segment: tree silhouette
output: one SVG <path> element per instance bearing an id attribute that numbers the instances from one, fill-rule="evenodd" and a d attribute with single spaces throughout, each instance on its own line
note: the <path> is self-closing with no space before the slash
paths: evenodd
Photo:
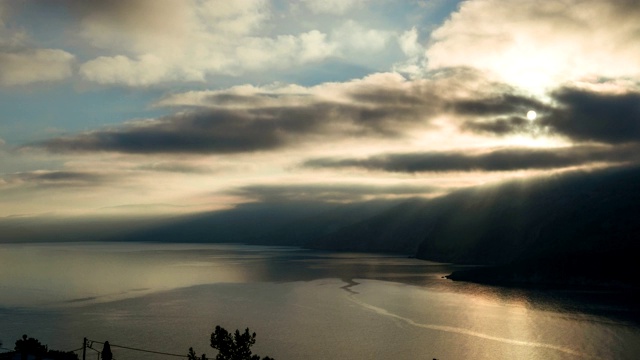
<path id="1" fill-rule="evenodd" d="M 215 330 L 211 335 L 211 341 L 210 346 L 219 351 L 214 360 L 275 360 L 269 357 L 260 358 L 260 356 L 252 354 L 250 347 L 255 345 L 256 333 L 251 333 L 247 327 L 243 334 L 237 329 L 234 334 L 230 333 L 225 329 L 220 326 L 216 326 Z M 205 354 L 198 358 L 193 348 L 189 348 L 188 360 L 208 360 Z"/>
<path id="2" fill-rule="evenodd" d="M 190 349 L 189 347 L 188 360 L 208 360 L 205 354 L 202 354 L 201 357 L 198 357 L 192 347 Z"/>
<path id="3" fill-rule="evenodd" d="M 53 350 L 49 350 L 47 346 L 42 344 L 36 338 L 29 338 L 26 334 L 21 337 L 23 338 L 16 341 L 14 349 L 17 354 L 20 354 L 22 360 L 34 357 L 38 360 L 45 358 L 55 360 L 78 360 L 78 357 L 76 353 Z"/>
<path id="4" fill-rule="evenodd" d="M 26 334 L 22 336 L 22 339 L 17 340 L 14 348 L 16 352 L 20 353 L 23 360 L 27 359 L 28 355 L 32 355 L 36 357 L 36 359 L 40 359 L 48 352 L 47 346 L 41 344 L 38 340 L 34 338 L 29 338 Z"/>
<path id="5" fill-rule="evenodd" d="M 113 358 L 113 356 L 110 347 L 109 341 L 106 341 L 103 345 L 103 349 L 101 353 L 101 359 L 104 360 L 112 360 Z"/>

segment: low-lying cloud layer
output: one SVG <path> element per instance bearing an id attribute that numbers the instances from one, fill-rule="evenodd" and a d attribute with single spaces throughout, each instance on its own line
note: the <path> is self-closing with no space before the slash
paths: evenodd
<path id="1" fill-rule="evenodd" d="M 576 166 L 602 162 L 612 163 L 632 161 L 636 162 L 640 160 L 640 147 L 634 146 L 617 148 L 597 146 L 577 146 L 558 148 L 507 148 L 489 151 L 483 151 L 477 155 L 470 151 L 434 152 L 394 154 L 383 154 L 362 159 L 344 158 L 326 158 L 312 159 L 305 162 L 302 166 L 312 168 L 361 168 L 369 170 L 412 173 L 425 172 L 476 171 L 506 171 L 548 169 Z"/>
<path id="2" fill-rule="evenodd" d="M 367 200 L 373 198 L 401 196 L 421 196 L 436 192 L 440 189 L 434 186 L 409 184 L 397 185 L 372 185 L 352 183 L 334 184 L 317 184 L 273 185 L 252 185 L 233 190 L 234 194 L 254 200 L 265 202 L 300 201 L 338 201 L 343 202 Z"/>
<path id="3" fill-rule="evenodd" d="M 0 178 L 0 185 L 8 186 L 15 185 L 45 187 L 66 187 L 93 186 L 102 185 L 116 179 L 112 174 L 107 174 L 94 172 L 72 171 L 33 171 L 31 172 L 24 172 L 6 175 Z"/>

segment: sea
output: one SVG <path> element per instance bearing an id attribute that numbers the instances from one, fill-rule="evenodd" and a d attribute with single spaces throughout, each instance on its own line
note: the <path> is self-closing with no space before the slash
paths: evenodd
<path id="1" fill-rule="evenodd" d="M 640 359 L 640 304 L 636 295 L 611 290 L 503 288 L 448 280 L 444 276 L 463 267 L 420 260 L 401 255 L 317 251 L 288 247 L 270 247 L 229 244 L 86 243 L 0 244 L 0 352 L 13 348 L 15 341 L 25 334 L 56 350 L 75 351 L 82 357 L 83 340 L 87 339 L 85 354 L 86 359 L 98 359 L 103 342 L 109 341 L 115 359 L 185 359 L 189 348 L 214 359 L 217 351 L 209 345 L 211 334 L 218 325 L 230 331 L 247 329 L 257 334 L 253 353 L 278 359 L 493 359 Z"/>

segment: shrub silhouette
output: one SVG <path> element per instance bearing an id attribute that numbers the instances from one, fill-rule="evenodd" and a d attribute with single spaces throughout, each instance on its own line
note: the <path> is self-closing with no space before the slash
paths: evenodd
<path id="1" fill-rule="evenodd" d="M 234 334 L 230 333 L 225 329 L 220 326 L 216 326 L 215 330 L 211 335 L 211 339 L 210 346 L 219 351 L 214 360 L 274 360 L 273 358 L 267 357 L 262 358 L 258 355 L 253 355 L 250 348 L 255 344 L 256 333 L 251 333 L 247 327 L 243 334 L 237 329 Z M 204 353 L 199 358 L 195 353 L 194 348 L 189 348 L 188 360 L 209 360 Z"/>

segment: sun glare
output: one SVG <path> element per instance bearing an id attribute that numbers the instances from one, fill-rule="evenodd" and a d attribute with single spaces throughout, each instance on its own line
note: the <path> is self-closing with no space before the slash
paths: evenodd
<path id="1" fill-rule="evenodd" d="M 532 121 L 536 119 L 537 115 L 537 113 L 535 111 L 531 110 L 527 112 L 526 116 L 528 120 Z"/>

